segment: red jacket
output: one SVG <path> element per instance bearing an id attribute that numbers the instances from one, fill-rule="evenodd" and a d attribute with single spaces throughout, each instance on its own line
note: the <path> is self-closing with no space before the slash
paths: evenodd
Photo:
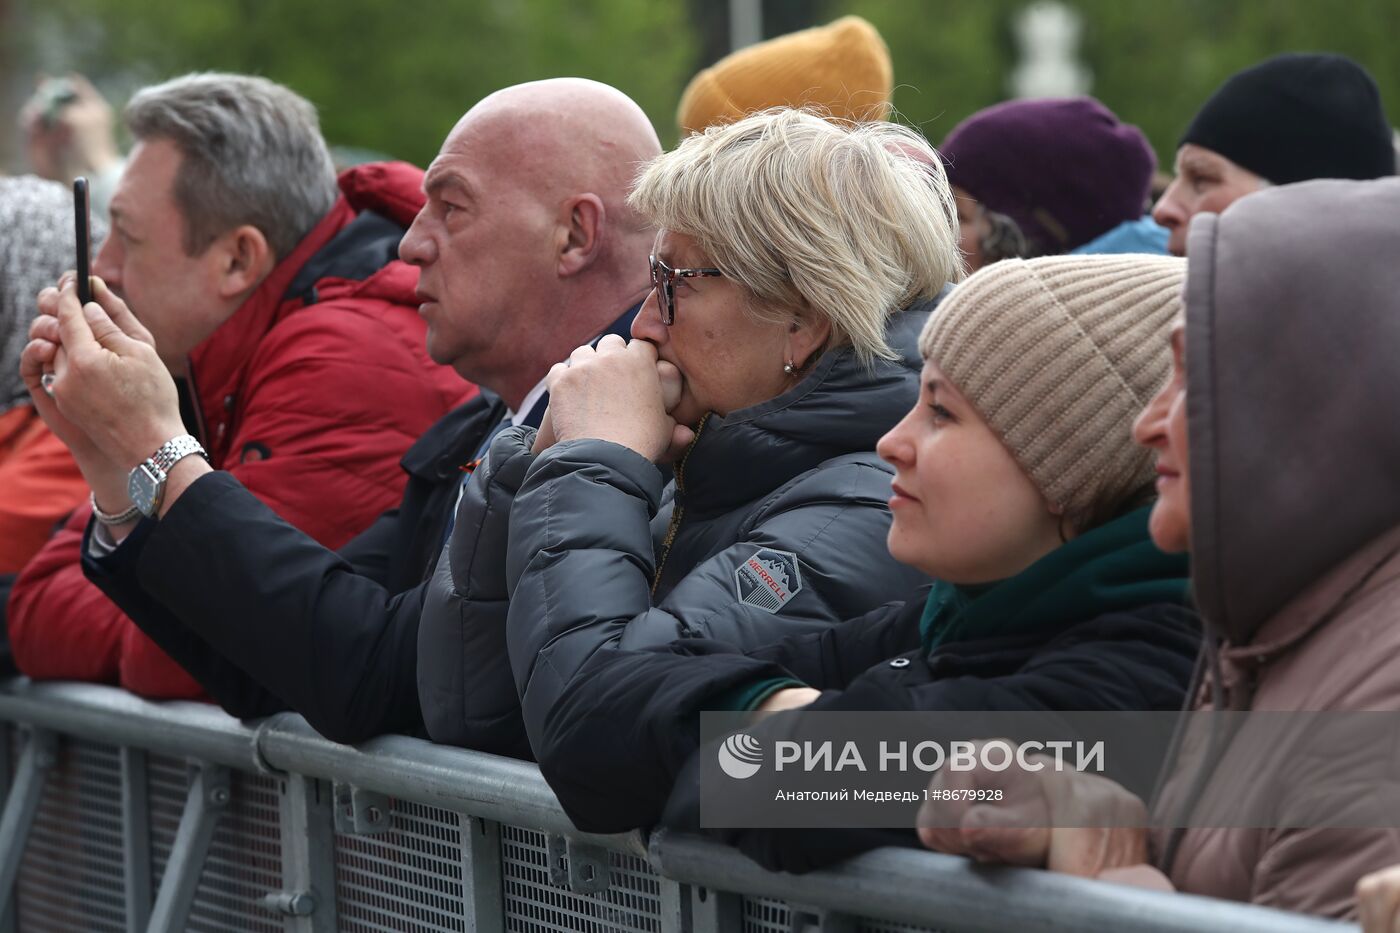
<path id="1" fill-rule="evenodd" d="M 0 574 L 16 574 L 41 548 L 59 522 L 88 496 L 88 487 L 66 447 L 49 430 L 31 405 L 18 405 L 0 414 Z"/>
<path id="2" fill-rule="evenodd" d="M 425 325 L 416 312 L 417 270 L 396 259 L 380 264 L 396 248 L 398 233 L 362 211 L 370 211 L 405 228 L 422 205 L 421 170 L 400 162 L 354 167 L 339 178 L 342 195 L 330 212 L 217 332 L 190 354 L 189 386 L 198 404 L 198 432 L 216 469 L 227 470 L 282 517 L 332 550 L 341 546 L 399 500 L 407 477 L 397 462 L 409 445 L 444 413 L 477 392 L 450 369 L 432 364 L 425 351 Z M 80 543 L 90 510 L 85 506 L 45 546 L 16 581 L 7 611 L 15 663 L 30 677 L 115 682 L 147 697 L 202 697 L 198 685 L 82 576 Z"/>

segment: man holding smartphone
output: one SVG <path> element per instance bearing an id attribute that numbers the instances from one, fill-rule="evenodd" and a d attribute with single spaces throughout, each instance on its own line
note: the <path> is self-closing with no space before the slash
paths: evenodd
<path id="1" fill-rule="evenodd" d="M 136 141 L 111 203 L 112 233 L 93 261 L 95 299 L 109 303 L 121 294 L 152 343 L 160 377 L 174 395 L 179 450 L 199 455 L 229 473 L 291 523 L 327 546 L 340 547 L 396 502 L 405 482 L 397 461 L 420 433 L 474 390 L 450 369 L 432 364 L 423 349 L 425 326 L 416 313 L 416 272 L 395 258 L 398 242 L 421 202 L 421 172 L 405 164 L 368 164 L 337 178 L 312 105 L 286 88 L 261 78 L 203 73 L 140 91 L 126 109 L 125 120 Z M 114 529 L 129 528 L 139 516 L 122 484 L 106 482 L 107 458 L 81 436 L 59 430 L 92 485 L 92 498 L 27 566 L 13 588 L 8 621 L 16 663 L 32 677 L 118 682 L 146 696 L 198 697 L 201 687 L 83 577 L 81 540 L 90 518 Z M 126 435 L 138 432 L 137 412 L 112 426 Z M 42 389 L 34 398 L 41 411 L 48 400 Z M 142 455 L 152 458 L 171 436 Z"/>

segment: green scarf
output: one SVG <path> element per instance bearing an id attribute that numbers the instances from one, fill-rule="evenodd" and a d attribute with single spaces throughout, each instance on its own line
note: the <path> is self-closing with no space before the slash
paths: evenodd
<path id="1" fill-rule="evenodd" d="M 1071 623 L 1088 620 L 1105 613 L 1165 602 L 1184 604 L 1188 602 L 1189 566 L 1186 554 L 1166 555 L 1154 546 L 1147 531 L 1150 507 L 1144 507 L 1098 527 L 1056 549 L 1014 577 L 992 584 L 965 586 L 935 582 L 921 618 L 920 630 L 926 654 L 945 642 L 1056 631 Z"/>

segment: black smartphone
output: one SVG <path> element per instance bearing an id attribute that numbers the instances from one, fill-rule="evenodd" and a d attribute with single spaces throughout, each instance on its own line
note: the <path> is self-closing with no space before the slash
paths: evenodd
<path id="1" fill-rule="evenodd" d="M 92 300 L 90 274 L 90 206 L 88 182 L 85 177 L 76 177 L 73 184 L 75 224 L 77 291 L 80 302 L 84 305 Z"/>

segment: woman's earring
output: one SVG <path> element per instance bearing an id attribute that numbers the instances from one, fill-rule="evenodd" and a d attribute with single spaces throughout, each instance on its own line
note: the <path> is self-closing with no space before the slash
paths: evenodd
<path id="1" fill-rule="evenodd" d="M 791 375 L 795 373 L 795 368 L 792 361 L 788 361 L 783 368 L 783 372 L 787 375 Z"/>

